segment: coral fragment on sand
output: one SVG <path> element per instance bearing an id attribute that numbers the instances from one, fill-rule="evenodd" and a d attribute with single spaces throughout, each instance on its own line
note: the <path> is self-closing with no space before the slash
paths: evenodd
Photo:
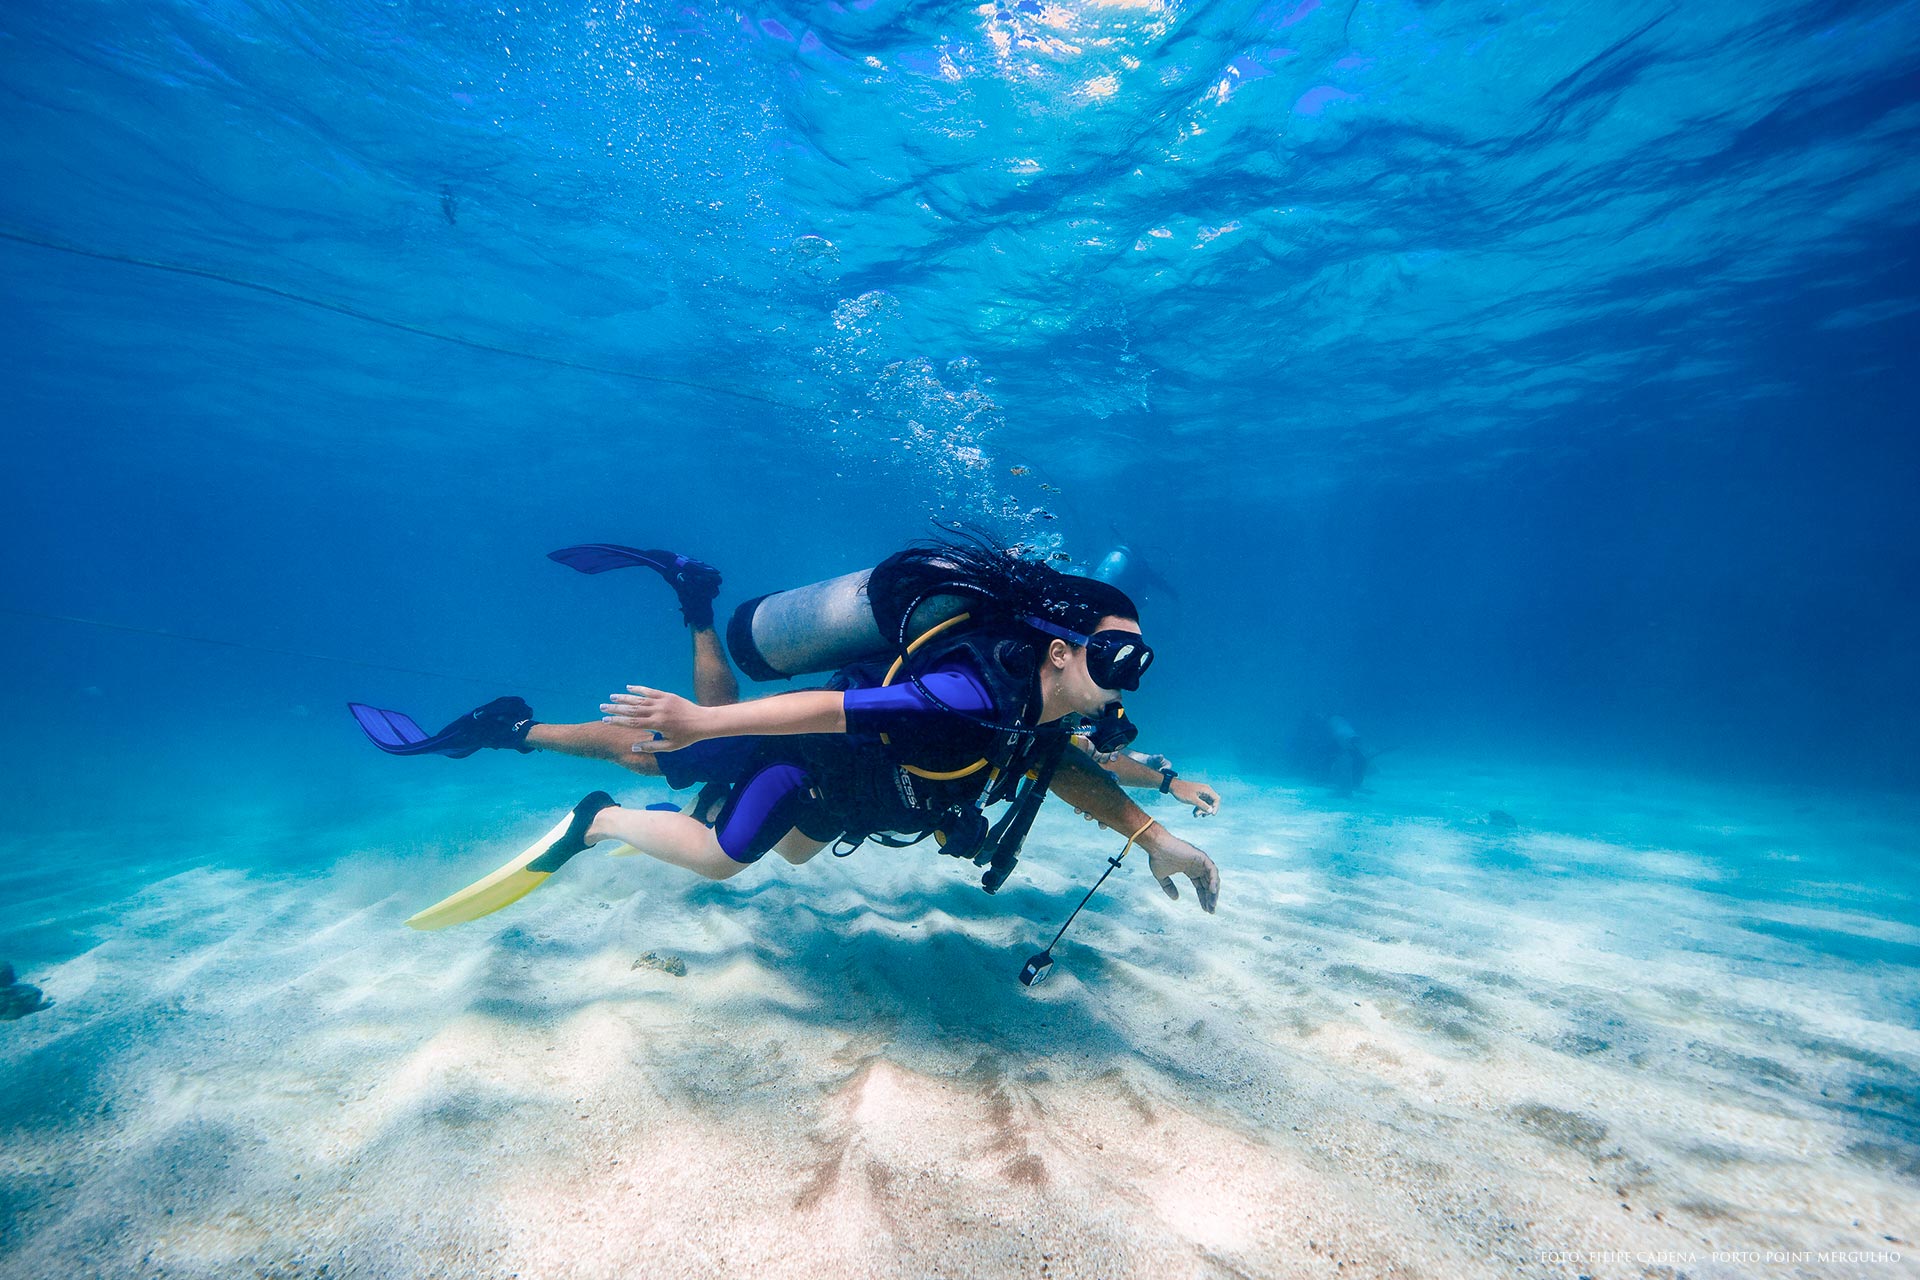
<path id="1" fill-rule="evenodd" d="M 687 967 L 684 960 L 676 955 L 649 951 L 633 963 L 631 969 L 649 968 L 663 972 L 675 977 L 686 977 Z"/>

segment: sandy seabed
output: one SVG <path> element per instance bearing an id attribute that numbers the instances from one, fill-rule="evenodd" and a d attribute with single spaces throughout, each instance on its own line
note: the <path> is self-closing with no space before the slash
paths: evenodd
<path id="1" fill-rule="evenodd" d="M 716 886 L 646 861 L 583 855 L 530 898 L 483 922 L 428 936 L 401 928 L 405 916 L 510 856 L 553 815 L 447 772 L 423 803 L 271 843 L 149 863 L 136 856 L 12 858 L 0 885 L 0 942 L 54 1006 L 0 1026 L 0 1277 L 312 1277 L 1688 1277 L 1920 1275 L 1920 936 L 1912 894 L 1915 809 L 1548 771 L 1473 772 L 1407 760 L 1354 801 L 1250 779 L 1219 778 L 1228 809 L 1204 823 L 1161 801 L 1154 812 L 1217 854 L 1226 879 L 1219 916 L 1161 898 L 1142 866 L 1127 866 L 1075 926 L 1048 985 L 1028 992 L 1013 977 L 1119 843 L 1050 805 L 1009 888 L 989 898 L 966 866 L 917 850 L 763 866 Z M 497 838 L 478 847 L 435 842 L 442 815 L 480 813 Z M 34 938 L 84 939 L 40 964 Z M 647 953 L 684 960 L 684 977 L 642 961 Z"/>

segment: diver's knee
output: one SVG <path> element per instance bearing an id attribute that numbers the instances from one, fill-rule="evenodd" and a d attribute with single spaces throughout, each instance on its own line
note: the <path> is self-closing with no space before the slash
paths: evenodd
<path id="1" fill-rule="evenodd" d="M 792 865 L 802 865 L 811 859 L 826 847 L 827 842 L 811 838 L 796 828 L 788 833 L 775 845 L 775 850 Z"/>

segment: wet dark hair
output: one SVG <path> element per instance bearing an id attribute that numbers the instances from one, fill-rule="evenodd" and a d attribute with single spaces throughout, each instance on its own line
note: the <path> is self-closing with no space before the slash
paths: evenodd
<path id="1" fill-rule="evenodd" d="M 1017 624 L 1029 616 L 1038 616 L 1067 629 L 1090 635 L 1103 617 L 1116 616 L 1138 622 L 1138 607 L 1122 590 L 1097 579 L 1061 573 L 1043 563 L 1012 554 L 979 529 L 961 529 L 958 536 L 917 543 L 887 559 L 873 571 L 868 584 L 869 599 L 882 632 L 891 639 L 906 630 L 907 616 L 923 600 L 946 593 L 967 596 L 978 620 Z"/>
<path id="2" fill-rule="evenodd" d="M 1102 580 L 1082 576 L 1055 573 L 1064 585 L 1066 602 L 1060 615 L 1045 615 L 1051 620 L 1085 634 L 1091 634 L 1103 618 L 1113 616 L 1137 622 L 1139 617 L 1137 605 L 1125 592 Z M 1069 612 L 1079 620 L 1070 621 Z"/>

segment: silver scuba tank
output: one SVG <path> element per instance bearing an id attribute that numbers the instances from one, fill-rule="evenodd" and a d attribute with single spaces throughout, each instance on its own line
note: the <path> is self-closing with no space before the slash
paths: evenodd
<path id="1" fill-rule="evenodd" d="M 871 567 L 820 582 L 747 600 L 734 611 L 727 628 L 727 645 L 735 666 L 757 681 L 782 680 L 805 674 L 830 672 L 853 663 L 893 656 L 898 652 L 898 636 L 883 633 L 867 594 Z M 960 595 L 936 595 L 922 602 L 915 610 L 907 631 L 909 640 L 968 609 L 970 600 Z"/>
<path id="2" fill-rule="evenodd" d="M 1178 599 L 1179 593 L 1175 587 L 1154 569 L 1144 556 L 1127 543 L 1117 543 L 1099 562 L 1089 575 L 1131 594 L 1147 590 L 1157 591 Z"/>

